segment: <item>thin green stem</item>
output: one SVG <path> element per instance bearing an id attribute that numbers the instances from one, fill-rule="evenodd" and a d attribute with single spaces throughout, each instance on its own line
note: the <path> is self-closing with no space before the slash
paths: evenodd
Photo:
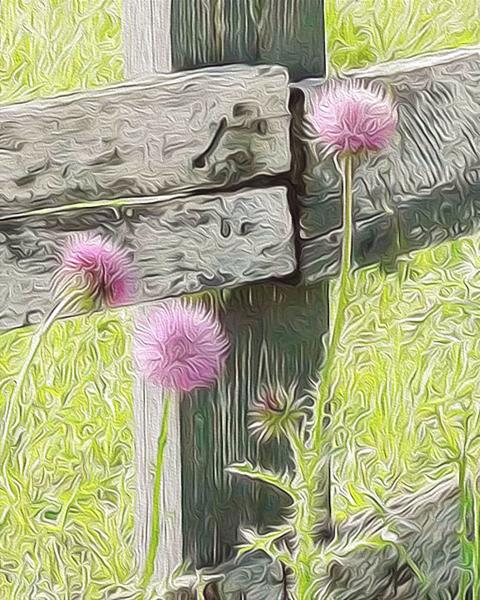
<path id="1" fill-rule="evenodd" d="M 313 528 L 315 524 L 315 514 L 310 508 L 314 506 L 315 492 L 315 488 L 312 484 L 311 477 L 308 467 L 308 462 L 305 455 L 305 440 L 293 426 L 289 428 L 288 438 L 293 454 L 294 462 L 297 472 L 297 477 L 301 483 L 300 487 L 302 496 L 306 501 L 296 503 L 294 515 L 294 529 L 297 540 L 298 552 L 297 558 L 300 565 L 307 563 L 314 550 L 314 545 Z"/>
<path id="2" fill-rule="evenodd" d="M 472 585 L 473 589 L 473 598 L 480 598 L 480 497 L 477 478 L 475 473 L 473 489 L 473 514 L 474 516 L 473 521 L 474 527 L 473 550 L 473 581 Z"/>
<path id="3" fill-rule="evenodd" d="M 461 529 L 460 535 L 461 551 L 461 574 L 458 600 L 467 600 L 469 591 L 472 567 L 471 553 L 471 545 L 468 535 L 468 529 L 470 510 L 471 499 L 470 497 L 465 456 L 461 456 L 459 463 L 458 476 L 458 481 L 460 497 L 460 507 Z"/>
<path id="4" fill-rule="evenodd" d="M 163 412 L 160 431 L 158 439 L 152 503 L 152 515 L 149 545 L 146 560 L 142 582 L 142 587 L 146 590 L 154 573 L 155 567 L 155 562 L 157 555 L 160 537 L 160 519 L 161 497 L 161 482 L 163 470 L 163 463 L 168 434 L 168 423 L 171 400 L 170 394 L 166 394 L 164 401 Z"/>
<path id="5" fill-rule="evenodd" d="M 10 431 L 14 408 L 20 398 L 24 383 L 29 369 L 36 355 L 43 337 L 49 330 L 55 321 L 69 306 L 74 304 L 85 292 L 82 290 L 76 290 L 66 295 L 58 302 L 47 316 L 42 322 L 37 330 L 31 338 L 30 347 L 25 361 L 16 380 L 14 389 L 9 399 L 7 400 L 3 422 L 3 428 L 2 435 L 0 439 L 0 460 L 4 477 L 4 483 L 6 488 L 12 496 L 12 491 L 6 475 L 6 470 L 7 458 L 5 455 L 5 450 L 6 444 Z"/>
<path id="6" fill-rule="evenodd" d="M 331 493 L 331 443 L 331 433 L 327 433 L 332 427 L 326 427 L 325 420 L 331 409 L 329 405 L 332 397 L 332 373 L 345 322 L 345 314 L 349 299 L 349 290 L 351 283 L 352 248 L 353 226 L 353 197 L 352 190 L 353 168 L 353 156 L 347 155 L 342 159 L 343 199 L 343 236 L 341 262 L 336 310 L 331 321 L 331 336 L 326 352 L 325 362 L 321 374 L 321 379 L 318 392 L 318 398 L 315 409 L 312 433 L 312 446 L 314 453 L 309 466 L 311 472 L 317 474 L 319 465 L 323 456 L 327 456 L 326 506 L 327 512 L 327 528 L 331 529 L 333 523 Z"/>

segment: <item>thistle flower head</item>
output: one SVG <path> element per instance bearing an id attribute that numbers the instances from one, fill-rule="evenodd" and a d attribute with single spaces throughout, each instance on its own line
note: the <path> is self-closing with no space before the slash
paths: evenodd
<path id="1" fill-rule="evenodd" d="M 87 288 L 87 292 L 93 297 L 98 298 L 105 304 L 112 307 L 124 304 L 132 299 L 134 290 L 134 274 L 133 265 L 128 253 L 125 249 L 98 235 L 87 235 L 75 236 L 66 244 L 62 258 L 60 273 L 62 277 L 79 277 L 83 285 Z"/>
<path id="2" fill-rule="evenodd" d="M 313 112 L 312 123 L 316 134 L 325 147 L 327 151 L 343 153 L 356 153 L 364 151 L 375 151 L 385 148 L 389 143 L 396 130 L 398 118 L 395 105 L 381 86 L 362 82 L 358 80 L 347 80 L 328 84 L 317 97 Z"/>
<path id="3" fill-rule="evenodd" d="M 137 364 L 147 378 L 167 390 L 188 392 L 198 388 L 210 387 L 216 381 L 225 363 L 228 352 L 228 341 L 217 319 L 200 304 L 190 305 L 178 300 L 165 301 L 159 308 L 152 310 L 146 319 L 141 320 L 137 323 L 135 343 L 135 355 Z"/>
<path id="4" fill-rule="evenodd" d="M 255 401 L 252 408 L 249 413 L 250 420 L 249 427 L 252 433 L 258 437 L 259 441 L 267 442 L 273 439 L 279 439 L 283 436 L 288 436 L 290 429 L 298 427 L 304 418 L 304 412 L 295 400 L 294 385 L 288 390 L 280 386 L 276 387 L 265 387 Z"/>

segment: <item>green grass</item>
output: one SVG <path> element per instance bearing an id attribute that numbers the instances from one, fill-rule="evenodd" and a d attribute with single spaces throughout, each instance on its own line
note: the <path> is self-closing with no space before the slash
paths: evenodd
<path id="1" fill-rule="evenodd" d="M 336 420 L 336 445 L 340 450 L 336 460 L 338 479 L 344 492 L 337 508 L 342 516 L 369 505 L 361 489 L 370 489 L 386 502 L 408 491 L 414 491 L 454 472 L 452 458 L 461 450 L 466 412 L 474 412 L 479 400 L 480 378 L 480 236 L 479 234 L 416 253 L 410 260 L 406 259 L 406 275 L 403 279 L 398 273 L 386 275 L 378 266 L 359 271 L 356 276 L 356 296 L 348 309 L 342 349 L 337 362 L 338 390 Z M 479 457 L 477 439 L 470 449 L 478 463 Z M 440 415 L 443 429 L 438 428 Z"/>
<path id="2" fill-rule="evenodd" d="M 1 0 L 0 9 L 0 103 L 26 100 L 40 96 L 47 96 L 75 89 L 88 88 L 120 81 L 123 77 L 123 59 L 121 41 L 120 0 Z"/>
<path id="3" fill-rule="evenodd" d="M 135 576 L 131 540 L 133 521 L 132 379 L 128 330 L 130 322 L 128 311 L 56 324 L 45 340 L 24 391 L 23 403 L 34 402 L 31 411 L 18 406 L 14 437 L 20 447 L 8 469 L 16 495 L 13 501 L 0 492 L 0 598 L 7 600 L 30 598 L 67 599 L 79 597 L 91 600 L 108 598 L 117 585 L 131 582 Z M 356 510 L 363 505 L 360 483 L 371 480 L 381 496 L 417 486 L 447 469 L 441 465 L 447 451 L 436 429 L 433 414 L 437 406 L 445 406 L 455 435 L 455 420 L 459 418 L 452 397 L 475 398 L 479 356 L 478 338 L 478 238 L 469 238 L 415 255 L 406 282 L 401 289 L 396 276 L 385 276 L 376 268 L 358 274 L 359 297 L 349 309 L 349 324 L 342 364 L 341 385 L 349 405 L 338 417 L 344 427 L 337 435 L 343 449 L 337 474 L 350 492 L 339 506 L 339 511 Z M 120 0 L 0 0 L 0 103 L 4 104 L 65 91 L 108 84 L 122 79 Z M 394 0 L 327 0 L 329 62 L 337 70 L 480 41 L 480 23 L 475 19 L 476 3 L 463 0 L 423 0 L 410 4 Z M 0 335 L 0 398 L 6 398 L 26 350 L 30 330 Z M 452 377 L 450 365 L 465 345 L 465 372 Z M 408 389 L 403 382 L 413 372 L 412 388 Z M 469 288 L 463 284 L 463 272 L 471 278 Z"/>
<path id="4" fill-rule="evenodd" d="M 109 588 L 131 581 L 135 574 L 131 540 L 133 528 L 133 455 L 130 350 L 129 337 L 125 332 L 130 329 L 127 312 L 120 317 L 107 314 L 57 323 L 45 338 L 25 386 L 22 403 L 16 407 L 14 433 L 11 439 L 14 449 L 9 452 L 8 476 L 15 495 L 12 499 L 3 489 L 0 494 L 0 599 L 26 599 L 34 590 L 37 597 L 68 599 L 77 591 L 90 600 L 105 598 Z M 13 379 L 27 351 L 31 330 L 3 334 L 0 339 L 0 397 L 6 398 L 13 390 Z"/>
<path id="5" fill-rule="evenodd" d="M 329 64 L 334 72 L 401 58 L 409 57 L 419 54 L 480 43 L 480 23 L 477 0 L 325 0 L 328 58 Z"/>

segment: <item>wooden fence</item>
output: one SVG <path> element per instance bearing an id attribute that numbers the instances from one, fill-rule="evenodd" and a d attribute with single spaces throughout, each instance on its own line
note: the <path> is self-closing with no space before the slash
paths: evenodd
<path id="1" fill-rule="evenodd" d="M 162 512 L 162 541 L 157 563 L 157 575 L 162 577 L 186 557 L 198 566 L 217 563 L 231 554 L 240 524 L 275 523 L 283 499 L 256 485 L 234 479 L 225 473 L 226 464 L 247 458 L 277 465 L 289 459 L 281 448 L 266 452 L 248 438 L 246 408 L 265 386 L 293 386 L 300 396 L 311 388 L 322 360 L 322 338 L 328 327 L 328 279 L 336 272 L 341 234 L 339 177 L 331 160 L 320 161 L 308 124 L 314 96 L 322 86 L 322 79 L 291 80 L 324 74 L 322 11 L 319 1 L 295 0 L 296 11 L 287 0 L 258 3 L 253 0 L 124 2 L 125 58 L 129 81 L 122 86 L 0 108 L 0 329 L 9 329 L 37 322 L 50 303 L 49 283 L 56 266 L 54 255 L 70 232 L 96 230 L 112 236 L 133 249 L 140 274 L 139 305 L 168 297 L 210 289 L 231 288 L 218 309 L 234 348 L 223 377 L 215 389 L 186 396 L 171 418 Z M 374 68 L 351 76 L 382 79 L 399 101 L 400 133 L 394 146 L 360 167 L 355 182 L 356 211 L 355 256 L 360 264 L 384 259 L 393 268 L 392 256 L 472 229 L 479 217 L 480 156 L 479 89 L 480 58 L 478 48 Z M 135 383 L 137 498 L 135 539 L 139 564 L 144 560 L 151 514 L 152 464 L 162 402 L 158 391 L 139 378 Z M 252 64 L 216 66 L 170 74 L 157 74 L 162 70 L 239 62 Z"/>

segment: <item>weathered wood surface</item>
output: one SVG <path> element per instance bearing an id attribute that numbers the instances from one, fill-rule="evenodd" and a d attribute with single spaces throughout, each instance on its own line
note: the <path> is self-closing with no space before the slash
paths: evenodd
<path id="1" fill-rule="evenodd" d="M 172 0 L 139 1 L 135 0 L 122 0 L 122 32 L 124 52 L 124 74 L 127 79 L 131 79 L 146 75 L 171 72 L 173 68 L 171 34 L 171 18 Z"/>
<path id="2" fill-rule="evenodd" d="M 269 63 L 277 63 L 287 66 L 292 79 L 297 80 L 311 76 L 324 77 L 326 66 L 324 15 L 324 0 L 260 0 L 254 0 L 259 8 L 260 17 L 259 24 L 259 56 L 261 61 Z"/>
<path id="3" fill-rule="evenodd" d="M 419 494 L 406 494 L 387 510 L 390 524 L 397 532 L 397 545 L 386 546 L 382 549 L 365 549 L 357 551 L 328 565 L 322 586 L 327 592 L 325 599 L 346 600 L 418 600 L 426 598 L 433 600 L 450 600 L 457 597 L 461 559 L 458 533 L 461 527 L 459 501 L 455 480 L 436 482 L 434 486 Z M 350 539 L 370 533 L 386 531 L 384 518 L 373 512 L 369 512 L 347 522 L 339 528 L 339 539 Z M 399 552 L 400 546 L 427 578 L 427 590 L 421 590 L 418 579 Z"/>
<path id="4" fill-rule="evenodd" d="M 122 205 L 88 209 L 65 210 L 51 214 L 0 220 L 0 330 L 38 321 L 51 304 L 50 286 L 52 275 L 58 267 L 58 256 L 69 236 L 81 232 L 97 232 L 107 235 L 130 248 L 138 269 L 139 288 L 136 301 L 143 302 L 170 296 L 200 291 L 207 288 L 237 286 L 243 283 L 291 274 L 296 268 L 292 221 L 288 207 L 286 190 L 280 186 L 261 190 L 245 190 L 230 194 L 209 195 L 187 198 L 156 199 L 145 202 L 128 202 Z"/>
<path id="5" fill-rule="evenodd" d="M 158 76 L 146 82 L 126 84 L 99 91 L 80 93 L 43 101 L 8 106 L 0 109 L 0 216 L 73 202 L 156 195 L 195 189 L 225 187 L 247 181 L 259 175 L 271 175 L 286 172 L 290 164 L 287 72 L 279 66 L 261 67 L 231 66 L 175 75 Z"/>
<path id="6" fill-rule="evenodd" d="M 152 517 L 152 506 L 155 465 L 165 396 L 160 388 L 149 383 L 140 374 L 136 374 L 133 395 L 134 402 L 133 411 L 135 422 L 135 462 L 136 482 L 135 515 L 134 529 L 136 568 L 143 573 L 150 537 L 150 525 Z M 167 442 L 165 449 L 161 485 L 160 534 L 161 543 L 157 556 L 154 576 L 157 581 L 164 581 L 183 561 L 181 466 L 181 444 L 179 426 L 180 397 L 173 397 L 170 409 Z M 148 310 L 138 307 L 135 311 L 134 319 L 142 318 Z"/>
<path id="7" fill-rule="evenodd" d="M 216 64 L 245 63 L 249 64 L 272 63 L 285 65 L 294 79 L 310 76 L 322 76 L 325 71 L 323 0 L 154 0 L 142 2 L 135 0 L 123 0 L 123 15 L 125 66 L 127 78 L 140 74 L 187 69 Z"/>
<path id="8" fill-rule="evenodd" d="M 172 0 L 172 18 L 171 29 L 173 62 L 175 69 L 195 68 L 212 64 L 245 63 L 252 64 L 257 63 L 257 36 L 255 19 L 252 0 Z"/>
<path id="9" fill-rule="evenodd" d="M 390 229 L 390 243 L 382 233 L 381 252 L 386 255 L 418 248 L 467 232 L 480 222 L 480 124 L 478 117 L 480 110 L 480 49 L 443 54 L 435 59 L 430 57 L 390 64 L 354 73 L 355 77 L 379 80 L 387 86 L 397 102 L 400 117 L 398 134 L 389 148 L 360 162 L 356 172 L 354 186 L 355 214 L 358 222 L 365 222 L 358 228 L 357 245 L 359 262 L 381 258 L 373 247 L 365 250 L 363 238 L 367 236 L 368 220 L 376 228 L 380 225 L 383 233 Z M 311 283 L 336 271 L 338 262 L 341 227 L 340 179 L 332 158 L 319 161 L 319 147 L 307 131 L 315 98 L 322 88 L 322 81 L 308 80 L 297 85 L 294 91 L 297 173 L 297 180 L 301 190 L 299 201 L 301 236 L 304 240 L 301 261 L 305 279 Z M 371 236 L 375 246 L 379 243 L 373 230 Z M 400 249 L 395 246 L 401 237 Z"/>
<path id="10" fill-rule="evenodd" d="M 311 392 L 323 355 L 322 338 L 328 326 L 327 282 L 309 288 L 278 285 L 245 286 L 231 291 L 219 314 L 231 341 L 232 349 L 225 371 L 217 387 L 210 392 L 200 391 L 185 398 L 181 404 L 184 516 L 185 554 L 197 567 L 214 565 L 232 556 L 235 546 L 241 539 L 238 531 L 241 526 L 261 527 L 281 523 L 280 511 L 285 505 L 285 499 L 263 484 L 229 474 L 225 470 L 231 463 L 246 460 L 259 461 L 266 467 L 283 469 L 288 461 L 287 449 L 274 442 L 269 445 L 259 444 L 248 430 L 248 411 L 265 390 L 291 389 L 297 398 Z"/>

